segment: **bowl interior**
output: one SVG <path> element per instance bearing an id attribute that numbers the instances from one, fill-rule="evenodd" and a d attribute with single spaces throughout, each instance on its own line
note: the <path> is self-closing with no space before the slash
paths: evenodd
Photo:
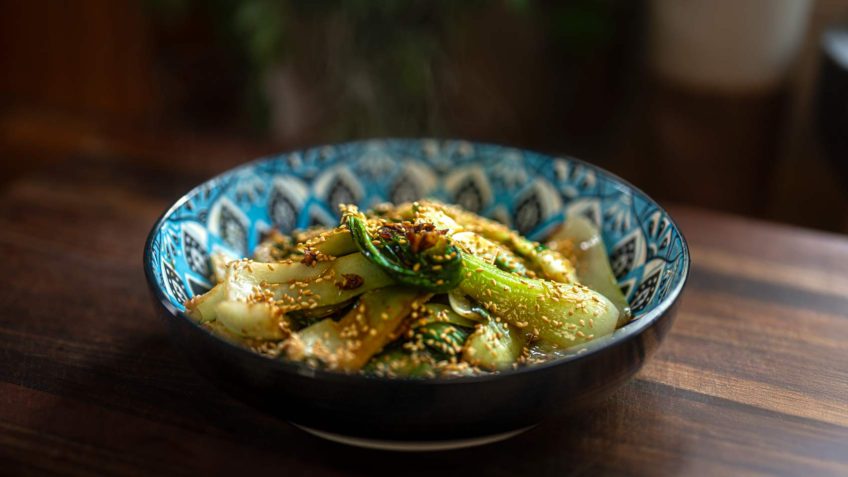
<path id="1" fill-rule="evenodd" d="M 425 139 L 421 140 L 382 140 L 341 144 L 288 153 L 252 162 L 223 174 L 193 189 L 170 209 L 152 231 L 147 250 L 148 269 L 167 302 L 163 304 L 175 313 L 184 310 L 184 301 L 211 288 L 209 255 L 219 250 L 234 257 L 247 256 L 257 244 L 263 232 L 276 227 L 284 232 L 317 224 L 334 226 L 338 223 L 337 203 L 355 203 L 364 208 L 386 201 L 405 202 L 426 196 L 461 205 L 467 209 L 498 220 L 539 241 L 571 214 L 583 214 L 600 227 L 615 275 L 637 319 L 655 309 L 685 278 L 687 251 L 680 233 L 662 208 L 640 191 L 603 170 L 573 158 L 549 156 L 495 145 Z"/>

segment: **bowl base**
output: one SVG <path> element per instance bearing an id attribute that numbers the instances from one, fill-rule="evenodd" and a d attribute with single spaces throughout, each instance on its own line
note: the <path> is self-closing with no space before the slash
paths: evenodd
<path id="1" fill-rule="evenodd" d="M 505 440 L 525 432 L 536 425 L 533 425 L 519 429 L 506 432 L 470 438 L 458 439 L 423 441 L 388 440 L 364 438 L 334 433 L 315 429 L 293 423 L 290 423 L 296 427 L 315 436 L 335 442 L 356 447 L 399 452 L 423 452 L 453 450 L 484 445 Z"/>

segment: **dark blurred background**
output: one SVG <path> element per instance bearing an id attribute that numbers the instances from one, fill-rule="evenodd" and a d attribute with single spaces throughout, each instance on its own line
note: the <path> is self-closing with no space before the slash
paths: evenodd
<path id="1" fill-rule="evenodd" d="M 848 0 L 661 0 L 639 1 L 585 0 L 412 0 L 408 1 L 166 0 L 126 1 L 100 0 L 0 0 L 0 185 L 36 164 L 66 167 L 72 158 L 138 156 L 181 158 L 198 169 L 199 180 L 214 171 L 203 170 L 203 156 L 229 154 L 241 158 L 312 144 L 382 136 L 430 136 L 467 138 L 577 156 L 621 174 L 659 199 L 834 231 L 848 232 L 848 55 L 845 51 Z"/>

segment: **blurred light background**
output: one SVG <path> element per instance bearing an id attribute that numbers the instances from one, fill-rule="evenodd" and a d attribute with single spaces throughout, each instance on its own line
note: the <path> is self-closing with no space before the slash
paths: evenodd
<path id="1" fill-rule="evenodd" d="M 60 162 L 92 154 L 110 156 L 156 154 L 202 158 L 202 153 L 260 154 L 319 143 L 383 136 L 440 136 L 486 141 L 581 157 L 622 175 L 659 199 L 829 230 L 848 232 L 848 4 L 845 0 L 469 0 L 349 1 L 241 0 L 0 0 L 0 189 L 4 180 L 27 171 L 35 159 Z M 210 172 L 199 169 L 198 181 Z"/>

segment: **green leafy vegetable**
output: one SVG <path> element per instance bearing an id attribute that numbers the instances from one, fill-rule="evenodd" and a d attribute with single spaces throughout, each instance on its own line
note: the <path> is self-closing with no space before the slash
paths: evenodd
<path id="1" fill-rule="evenodd" d="M 352 305 L 354 300 L 352 299 L 347 301 L 335 304 L 311 308 L 305 308 L 292 311 L 287 313 L 287 317 L 291 319 L 293 325 L 298 328 L 303 328 L 311 325 L 326 318 L 344 311 Z"/>
<path id="2" fill-rule="evenodd" d="M 194 298 L 187 305 L 187 314 L 198 321 L 206 322 L 220 319 L 233 333 L 265 339 L 280 339 L 286 337 L 289 324 L 285 324 L 285 314 L 293 311 L 337 305 L 345 302 L 367 291 L 391 285 L 394 281 L 359 253 L 355 253 L 332 260 L 317 262 L 307 265 L 301 262 L 262 263 L 238 261 L 229 263 L 224 281 L 205 294 Z"/>
<path id="3" fill-rule="evenodd" d="M 460 274 L 462 266 L 461 254 L 459 250 L 446 236 L 445 230 L 439 230 L 431 223 L 384 223 L 370 234 L 364 215 L 352 207 L 347 209 L 344 218 L 362 255 L 383 269 L 387 274 L 400 283 L 421 288 L 436 293 L 453 289 L 462 278 Z"/>
<path id="4" fill-rule="evenodd" d="M 303 253 L 310 251 L 330 256 L 337 257 L 353 253 L 357 251 L 357 247 L 349 230 L 344 227 L 338 227 L 334 229 L 311 235 L 302 243 L 298 245 L 298 249 Z"/>
<path id="5" fill-rule="evenodd" d="M 215 288 L 186 302 L 187 314 L 215 333 L 269 357 L 281 356 L 334 370 L 398 377 L 448 377 L 506 370 L 523 363 L 533 363 L 568 352 L 570 348 L 608 334 L 628 319 L 627 303 L 616 284 L 598 231 L 583 219 L 571 219 L 559 229 L 547 247 L 527 239 L 503 225 L 452 206 L 422 200 L 396 207 L 385 205 L 366 215 L 353 206 L 342 206 L 342 225 L 331 229 L 313 228 L 287 236 L 271 232 L 257 249 L 256 257 L 267 261 L 233 260 L 219 253 L 212 256 Z"/>
<path id="6" fill-rule="evenodd" d="M 337 322 L 331 319 L 325 319 L 293 334 L 287 345 L 287 353 L 290 358 L 298 360 L 317 360 L 333 370 L 354 371 L 359 369 L 367 363 L 370 358 L 398 336 L 402 330 L 405 318 L 414 310 L 420 308 L 422 303 L 429 299 L 430 295 L 410 288 L 402 287 L 389 287 L 365 293 L 355 307 Z"/>
<path id="7" fill-rule="evenodd" d="M 435 377 L 437 373 L 437 361 L 430 353 L 424 352 L 412 352 L 405 350 L 400 347 L 393 347 L 393 349 L 385 351 L 371 359 L 363 369 L 364 373 L 385 377 L 397 377 L 426 378 Z"/>
<path id="8" fill-rule="evenodd" d="M 514 254 L 523 259 L 538 273 L 548 279 L 564 283 L 576 283 L 576 277 L 573 265 L 563 256 L 538 243 L 529 240 L 500 223 L 477 215 L 457 207 L 429 201 L 414 204 L 410 212 L 421 220 L 427 220 L 444 224 L 453 224 L 451 230 L 455 232 L 466 231 L 472 232 L 483 238 L 508 247 Z M 498 266 L 508 271 L 520 271 L 526 273 L 526 270 L 517 269 L 522 263 L 507 256 L 502 256 Z"/>
<path id="9" fill-rule="evenodd" d="M 474 366 L 491 371 L 511 368 L 516 362 L 519 357 L 526 342 L 525 336 L 515 327 L 490 316 L 486 322 L 478 324 L 476 329 L 467 339 L 462 351 L 463 360 Z"/>
<path id="10" fill-rule="evenodd" d="M 563 347 L 573 346 L 610 333 L 614 330 L 619 313 L 613 304 L 603 296 L 583 286 L 515 276 L 499 269 L 474 256 L 464 254 L 465 278 L 458 286 L 459 290 L 482 304 L 486 310 L 515 326 Z"/>
<path id="11" fill-rule="evenodd" d="M 573 257 L 573 262 L 577 263 L 576 272 L 578 280 L 583 284 L 607 297 L 616 307 L 619 311 L 619 320 L 616 326 L 623 326 L 630 318 L 630 307 L 617 282 L 609 262 L 605 246 L 600 233 L 589 220 L 581 216 L 575 216 L 569 218 L 552 236 L 549 242 L 551 248 L 558 251 L 564 255 Z"/>

